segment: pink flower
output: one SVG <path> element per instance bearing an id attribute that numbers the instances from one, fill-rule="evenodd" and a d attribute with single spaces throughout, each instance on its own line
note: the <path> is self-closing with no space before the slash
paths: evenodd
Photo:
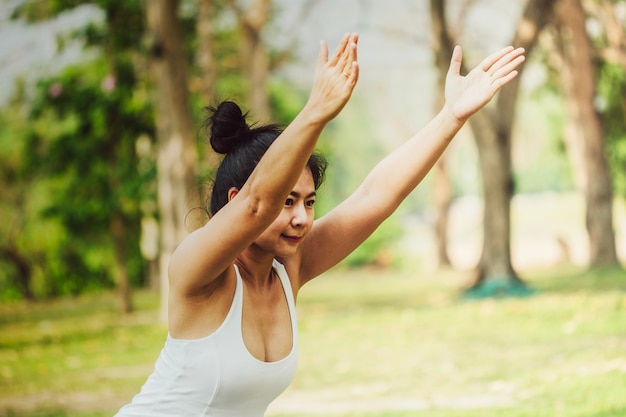
<path id="1" fill-rule="evenodd" d="M 116 78 L 112 75 L 108 75 L 102 80 L 101 84 L 101 88 L 103 92 L 110 92 L 114 90 L 116 86 Z"/>
<path id="2" fill-rule="evenodd" d="M 51 85 L 48 90 L 48 93 L 50 97 L 55 98 L 59 97 L 62 93 L 63 91 L 63 87 L 61 83 L 56 82 Z"/>

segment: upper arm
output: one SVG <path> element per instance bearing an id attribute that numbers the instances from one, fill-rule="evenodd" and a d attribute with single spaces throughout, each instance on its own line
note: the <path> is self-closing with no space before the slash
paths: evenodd
<path id="1" fill-rule="evenodd" d="M 376 229 L 392 212 L 387 206 L 377 201 L 361 189 L 359 189 L 339 205 L 316 221 L 309 234 L 303 243 L 300 279 L 300 286 L 318 276 L 338 263 L 352 252 L 373 233 Z"/>
<path id="2" fill-rule="evenodd" d="M 175 250 L 171 257 L 168 270 L 170 286 L 173 291 L 181 295 L 190 295 L 214 281 L 231 265 L 237 255 L 253 242 L 274 218 L 265 213 L 261 214 L 255 209 L 255 204 L 245 192 L 240 192 L 202 227 L 196 230 L 186 237 Z"/>

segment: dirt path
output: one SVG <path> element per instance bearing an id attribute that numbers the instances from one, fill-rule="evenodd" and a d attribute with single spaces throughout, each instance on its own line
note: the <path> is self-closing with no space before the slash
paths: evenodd
<path id="1" fill-rule="evenodd" d="M 346 396 L 334 391 L 317 391 L 313 392 L 296 392 L 288 393 L 278 398 L 268 409 L 267 416 L 271 416 L 290 413 L 294 414 L 303 413 L 314 415 L 326 416 L 330 414 L 336 414 L 360 412 L 381 412 L 422 411 L 432 409 L 459 409 L 494 408 L 512 406 L 515 402 L 513 398 L 501 395 L 470 396 L 464 397 L 448 398 L 444 397 L 416 398 L 370 395 L 365 392 L 357 397 Z"/>
<path id="2" fill-rule="evenodd" d="M 33 414 L 45 411 L 63 411 L 68 413 L 109 412 L 116 410 L 123 405 L 127 398 L 111 393 L 76 392 L 69 394 L 62 394 L 46 392 L 38 392 L 38 393 L 7 397 L 0 397 L 0 417 L 11 416 L 15 414 Z"/>
<path id="3" fill-rule="evenodd" d="M 291 391 L 286 393 L 271 404 L 266 413 L 267 417 L 290 413 L 295 414 L 302 413 L 324 416 L 332 414 L 363 412 L 420 411 L 436 408 L 455 409 L 469 409 L 485 407 L 500 407 L 511 406 L 514 402 L 513 398 L 500 395 L 447 398 L 410 398 L 369 395 L 365 390 L 359 395 L 346 395 L 344 391 L 330 390 L 313 390 L 309 391 Z M 33 414 L 44 411 L 62 411 L 68 413 L 81 413 L 94 412 L 113 413 L 128 401 L 127 397 L 110 393 L 99 394 L 86 392 L 78 392 L 62 395 L 44 392 L 35 394 L 0 398 L 0 417 L 16 414 Z"/>

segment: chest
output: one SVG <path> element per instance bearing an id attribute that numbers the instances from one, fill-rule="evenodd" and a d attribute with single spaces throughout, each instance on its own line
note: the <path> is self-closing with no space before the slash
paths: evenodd
<path id="1" fill-rule="evenodd" d="M 266 291 L 256 291 L 243 283 L 242 295 L 241 333 L 245 346 L 250 354 L 259 361 L 268 362 L 275 362 L 287 357 L 293 348 L 294 330 L 294 325 L 290 308 L 285 291 L 281 285 L 276 285 Z"/>

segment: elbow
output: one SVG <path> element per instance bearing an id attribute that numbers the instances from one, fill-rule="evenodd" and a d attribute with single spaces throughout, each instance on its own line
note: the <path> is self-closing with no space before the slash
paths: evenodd
<path id="1" fill-rule="evenodd" d="M 252 184 L 246 184 L 241 190 L 231 189 L 232 194 L 229 194 L 229 202 L 236 200 L 235 206 L 240 207 L 237 211 L 248 219 L 253 219 L 254 222 L 266 222 L 271 223 L 280 213 L 282 206 L 279 202 L 278 198 L 273 198 L 272 195 L 265 190 L 259 189 Z"/>
<path id="2" fill-rule="evenodd" d="M 269 226 L 280 214 L 282 206 L 271 199 L 260 197 L 262 196 L 249 196 L 246 208 L 246 213 L 249 218 L 253 220 L 254 223 L 261 225 Z"/>

